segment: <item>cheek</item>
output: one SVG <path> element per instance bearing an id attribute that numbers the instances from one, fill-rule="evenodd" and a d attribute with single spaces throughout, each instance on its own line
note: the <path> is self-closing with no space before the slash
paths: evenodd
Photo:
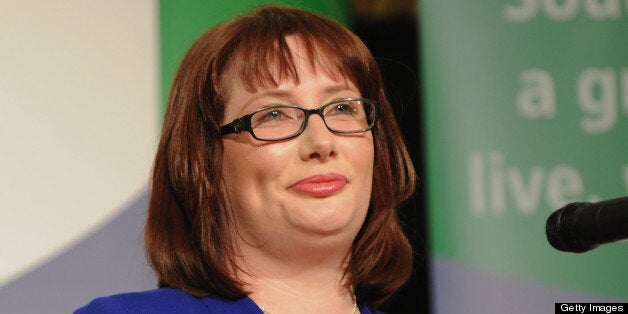
<path id="1" fill-rule="evenodd" d="M 224 146 L 222 174 L 226 189 L 232 202 L 240 207 L 254 208 L 259 203 L 263 201 L 268 190 L 273 187 L 281 173 L 282 168 L 285 166 L 287 149 L 281 147 L 261 146 L 255 146 L 248 143 L 243 143 L 228 141 Z"/>
<path id="2" fill-rule="evenodd" d="M 372 188 L 374 168 L 374 147 L 372 138 L 367 138 L 358 145 L 354 142 L 351 149 L 347 150 L 350 163 L 352 165 L 355 176 L 355 181 L 358 185 L 357 198 L 359 203 L 365 207 L 368 207 Z"/>
<path id="3" fill-rule="evenodd" d="M 356 169 L 360 173 L 364 175 L 369 183 L 372 181 L 372 177 L 374 165 L 375 154 L 374 149 L 374 145 L 372 137 L 367 137 L 361 145 L 353 147 L 350 151 L 352 155 L 351 158 L 352 162 L 360 169 Z"/>

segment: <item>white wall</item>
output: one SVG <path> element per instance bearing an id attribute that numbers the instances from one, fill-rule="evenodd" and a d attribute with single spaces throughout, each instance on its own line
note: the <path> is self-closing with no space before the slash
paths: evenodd
<path id="1" fill-rule="evenodd" d="M 105 1 L 63 0 L 46 1 L 28 0 L 0 0 L 0 287 L 24 275 L 71 247 L 109 220 L 146 189 L 158 136 L 160 118 L 158 44 L 158 2 L 151 0 L 109 0 Z"/>

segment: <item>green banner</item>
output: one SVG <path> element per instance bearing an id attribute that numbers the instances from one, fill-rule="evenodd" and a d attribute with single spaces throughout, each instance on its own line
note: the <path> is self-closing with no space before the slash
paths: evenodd
<path id="1" fill-rule="evenodd" d="M 451 1 L 427 0 L 421 2 L 421 8 L 425 93 L 429 220 L 432 256 L 507 278 L 594 295 L 628 299 L 628 244 L 607 245 L 583 254 L 564 253 L 554 250 L 545 239 L 545 221 L 549 215 L 569 202 L 602 200 L 628 195 L 628 1 L 612 0 L 529 0 Z"/>

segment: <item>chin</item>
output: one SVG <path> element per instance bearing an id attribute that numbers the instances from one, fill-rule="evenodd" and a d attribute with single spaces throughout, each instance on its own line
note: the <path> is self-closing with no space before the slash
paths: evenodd
<path id="1" fill-rule="evenodd" d="M 366 211 L 355 210 L 351 211 L 336 209 L 331 209 L 329 207 L 314 211 L 313 215 L 308 215 L 305 222 L 302 226 L 303 230 L 309 233 L 321 236 L 339 236 L 346 235 L 351 236 L 351 240 L 359 230 L 364 220 Z"/>

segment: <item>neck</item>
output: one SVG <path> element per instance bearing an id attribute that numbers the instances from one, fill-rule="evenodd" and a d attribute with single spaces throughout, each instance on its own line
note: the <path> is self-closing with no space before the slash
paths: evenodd
<path id="1" fill-rule="evenodd" d="M 343 285 L 330 286 L 326 285 L 309 286 L 295 280 L 290 280 L 270 278 L 260 278 L 250 285 L 252 292 L 249 296 L 255 303 L 267 313 L 275 314 L 292 313 L 301 313 L 305 314 L 314 313 L 346 314 L 351 313 L 359 313 L 356 309 L 356 303 L 355 296 L 350 287 Z"/>
<path id="2" fill-rule="evenodd" d="M 347 258 L 350 246 L 321 248 L 312 247 L 289 250 L 276 248 L 285 246 L 274 246 L 271 242 L 260 246 L 240 243 L 242 271 L 238 274 L 248 285 L 247 289 L 251 292 L 250 297 L 261 307 L 273 314 L 292 313 L 336 313 L 343 314 L 352 313 L 355 301 L 353 293 L 348 283 L 349 276 L 345 274 Z"/>
<path id="3" fill-rule="evenodd" d="M 288 313 L 319 313 L 322 311 L 329 313 L 333 313 L 344 314 L 349 313 L 356 314 L 354 313 L 361 314 L 360 310 L 357 304 L 357 300 L 355 294 L 351 293 L 351 308 L 349 309 L 346 302 L 342 300 L 339 302 L 329 299 L 322 302 L 299 302 L 298 304 L 293 300 L 286 302 L 273 304 L 272 312 L 268 307 L 259 306 L 263 313 L 267 314 Z"/>

